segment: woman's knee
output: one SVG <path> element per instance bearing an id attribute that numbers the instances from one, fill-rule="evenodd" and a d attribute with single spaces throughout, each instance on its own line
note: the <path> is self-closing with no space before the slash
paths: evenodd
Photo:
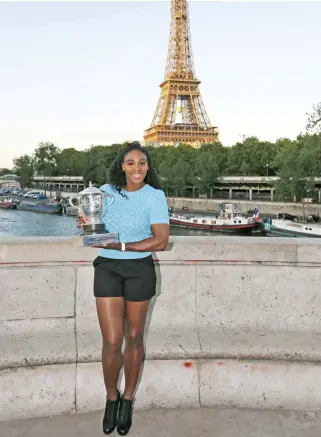
<path id="1" fill-rule="evenodd" d="M 142 347 L 143 345 L 143 336 L 145 335 L 142 333 L 144 332 L 132 330 L 134 331 L 129 331 L 127 332 L 125 337 L 126 339 L 126 346 L 131 348 L 135 348 L 137 349 Z"/>
<path id="2" fill-rule="evenodd" d="M 105 339 L 104 337 L 103 342 L 103 351 L 109 354 L 114 354 L 119 352 L 120 350 L 121 352 L 122 343 L 122 339 L 117 339 L 119 338 L 113 339 Z"/>

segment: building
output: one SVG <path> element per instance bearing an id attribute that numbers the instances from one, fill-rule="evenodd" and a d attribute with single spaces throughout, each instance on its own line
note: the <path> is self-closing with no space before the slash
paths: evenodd
<path id="1" fill-rule="evenodd" d="M 18 176 L 13 174 L 8 174 L 0 176 L 0 188 L 19 188 L 20 186 L 20 184 L 18 180 Z"/>

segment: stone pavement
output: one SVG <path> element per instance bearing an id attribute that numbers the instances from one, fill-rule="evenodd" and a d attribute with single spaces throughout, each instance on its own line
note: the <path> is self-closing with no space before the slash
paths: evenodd
<path id="1" fill-rule="evenodd" d="M 321 413 L 310 413 L 282 412 L 263 410 L 225 409 L 203 408 L 199 409 L 158 409 L 135 411 L 134 422 L 128 437 L 321 437 Z M 101 424 L 102 412 L 84 414 L 59 416 L 48 418 L 30 419 L 0 423 L 0 437 L 102 437 Z M 115 430 L 113 436 L 118 436 Z"/>

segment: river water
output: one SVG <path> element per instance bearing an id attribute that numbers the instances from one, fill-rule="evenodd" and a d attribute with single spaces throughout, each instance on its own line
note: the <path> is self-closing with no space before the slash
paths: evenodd
<path id="1" fill-rule="evenodd" d="M 60 215 L 53 215 L 20 210 L 6 210 L 0 208 L 0 238 L 6 236 L 72 236 L 79 235 L 80 231 L 76 227 L 76 216 Z M 217 235 L 222 235 L 221 232 L 204 231 L 187 229 L 183 228 L 171 227 L 170 234 L 173 235 L 200 236 L 208 235 L 212 236 Z"/>

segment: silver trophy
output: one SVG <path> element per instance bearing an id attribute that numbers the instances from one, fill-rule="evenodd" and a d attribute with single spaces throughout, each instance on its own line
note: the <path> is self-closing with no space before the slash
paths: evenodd
<path id="1" fill-rule="evenodd" d="M 83 246 L 88 246 L 101 245 L 106 243 L 119 242 L 118 233 L 111 233 L 106 229 L 102 219 L 105 215 L 109 206 L 114 202 L 114 196 L 100 191 L 90 183 L 88 188 L 86 188 L 75 196 L 69 197 L 69 203 L 74 207 L 78 209 L 78 213 L 86 219 L 86 223 L 83 225 L 82 238 Z"/>

